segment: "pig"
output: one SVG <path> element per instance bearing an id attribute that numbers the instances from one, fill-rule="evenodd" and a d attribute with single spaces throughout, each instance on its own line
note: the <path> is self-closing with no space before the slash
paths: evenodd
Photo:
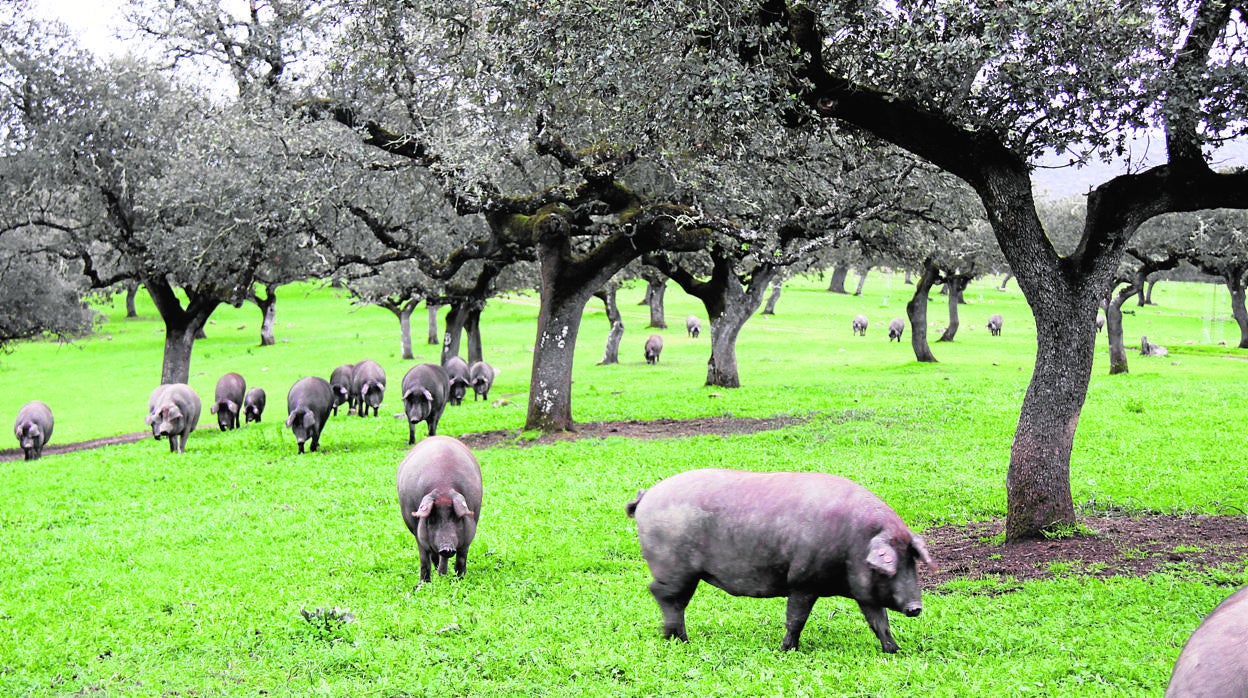
<path id="1" fill-rule="evenodd" d="M 701 331 L 701 324 L 699 318 L 693 315 L 689 315 L 686 319 L 686 328 L 689 337 L 697 339 Z"/>
<path id="2" fill-rule="evenodd" d="M 230 372 L 223 375 L 216 384 L 214 402 L 209 412 L 217 415 L 218 424 L 221 431 L 236 429 L 240 423 L 240 417 L 246 391 L 246 381 L 239 373 Z"/>
<path id="3" fill-rule="evenodd" d="M 1095 321 L 1096 330 L 1097 334 L 1104 329 L 1106 322 L 1106 318 L 1103 314 L 1098 314 Z"/>
<path id="4" fill-rule="evenodd" d="M 626 513 L 635 518 L 641 549 L 654 578 L 649 587 L 662 612 L 665 637 L 687 641 L 683 612 L 701 579 L 735 596 L 788 597 L 783 651 L 798 649 L 799 637 L 815 602 L 819 597 L 840 596 L 854 599 L 887 654 L 899 648 L 891 635 L 886 608 L 914 617 L 922 611 L 915 561 L 933 567 L 924 539 L 910 531 L 898 515 L 880 499 L 856 482 L 820 472 L 750 472 L 721 469 L 690 470 L 663 480 L 626 505 Z"/>
<path id="5" fill-rule="evenodd" d="M 652 334 L 646 341 L 644 347 L 644 355 L 647 364 L 654 365 L 658 363 L 663 346 L 663 341 L 661 336 L 657 334 Z"/>
<path id="6" fill-rule="evenodd" d="M 336 417 L 340 404 L 348 404 L 348 411 L 355 405 L 352 396 L 352 387 L 355 370 L 355 364 L 344 364 L 334 369 L 329 380 L 334 396 L 332 412 Z"/>
<path id="7" fill-rule="evenodd" d="M 1141 354 L 1144 356 L 1164 356 L 1168 355 L 1168 349 L 1161 345 L 1152 344 L 1148 340 L 1147 336 L 1142 336 L 1141 341 Z"/>
<path id="8" fill-rule="evenodd" d="M 49 441 L 53 433 L 54 419 L 50 408 L 43 402 L 36 400 L 27 403 L 20 408 L 17 414 L 15 422 L 15 435 L 27 461 L 36 460 L 41 457 L 44 445 Z"/>
<path id="9" fill-rule="evenodd" d="M 889 342 L 892 342 L 894 339 L 900 343 L 904 332 L 905 322 L 900 318 L 895 318 L 889 322 L 888 332 Z"/>
<path id="10" fill-rule="evenodd" d="M 1227 597 L 1202 621 L 1186 642 L 1174 666 L 1165 694 L 1167 698 L 1202 696 L 1217 697 L 1228 696 L 1248 696 L 1248 585 Z"/>
<path id="11" fill-rule="evenodd" d="M 425 421 L 428 428 L 428 436 L 434 436 L 441 416 L 446 406 L 449 387 L 449 378 L 445 369 L 440 365 L 429 363 L 423 363 L 411 367 L 404 376 L 401 387 L 405 413 L 409 424 L 409 445 L 415 444 L 415 423 Z"/>
<path id="12" fill-rule="evenodd" d="M 482 361 L 477 361 L 470 365 L 469 370 L 469 377 L 474 393 L 474 401 L 480 398 L 488 401 L 488 394 L 495 376 L 495 371 L 493 367 Z"/>
<path id="13" fill-rule="evenodd" d="M 246 423 L 254 422 L 259 423 L 261 419 L 266 403 L 267 398 L 265 392 L 262 388 L 256 387 L 249 390 L 244 399 L 244 411 Z"/>
<path id="14" fill-rule="evenodd" d="M 451 356 L 444 362 L 443 366 L 448 375 L 448 403 L 457 406 L 461 404 L 471 383 L 468 364 L 459 356 Z"/>
<path id="15" fill-rule="evenodd" d="M 454 438 L 443 436 L 431 436 L 412 448 L 399 465 L 396 480 L 401 512 L 404 522 L 417 541 L 420 564 L 420 581 L 430 582 L 432 562 L 436 558 L 438 574 L 445 576 L 449 557 L 455 556 L 455 572 L 460 578 L 465 575 L 469 547 L 474 537 L 479 519 L 483 488 L 481 471 L 477 460 L 469 448 Z"/>
<path id="16" fill-rule="evenodd" d="M 333 392 L 328 381 L 315 375 L 299 379 L 288 391 L 288 417 L 286 427 L 291 428 L 296 439 L 299 454 L 305 453 L 305 442 L 310 442 L 309 451 L 316 452 L 319 447 L 319 438 L 331 412 L 333 400 Z"/>
<path id="17" fill-rule="evenodd" d="M 357 414 L 362 417 L 367 416 L 370 407 L 373 411 L 373 417 L 378 415 L 379 406 L 382 401 L 386 384 L 385 372 L 377 362 L 370 360 L 364 360 L 356 363 L 352 381 L 352 398 L 355 402 L 357 409 Z"/>
<path id="18" fill-rule="evenodd" d="M 1002 327 L 1003 319 L 1000 314 L 992 314 L 990 317 L 986 326 L 992 336 L 1000 336 Z"/>
<path id="19" fill-rule="evenodd" d="M 851 324 L 852 333 L 856 336 L 865 336 L 865 333 L 868 326 L 868 318 L 864 315 L 859 314 L 854 317 Z"/>
<path id="20" fill-rule="evenodd" d="M 195 429 L 202 410 L 201 400 L 189 385 L 182 383 L 160 385 L 152 393 L 149 399 L 149 414 L 145 420 L 152 429 L 154 438 L 158 440 L 164 435 L 169 439 L 170 452 L 184 453 L 188 436 Z"/>

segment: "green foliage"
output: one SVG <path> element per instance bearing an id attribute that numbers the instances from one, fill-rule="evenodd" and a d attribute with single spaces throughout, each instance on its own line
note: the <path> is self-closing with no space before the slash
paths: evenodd
<path id="1" fill-rule="evenodd" d="M 407 365 L 436 359 L 439 348 L 417 343 L 414 363 L 398 360 L 397 322 L 382 309 L 352 307 L 345 294 L 323 287 L 293 285 L 278 302 L 277 346 L 255 347 L 256 309 L 221 308 L 196 348 L 191 384 L 205 398 L 223 372 L 235 369 L 270 393 L 266 421 L 231 432 L 199 430 L 179 457 L 152 440 L 0 465 L 7 505 L 0 512 L 0 547 L 13 552 L 0 576 L 0 695 L 354 695 L 976 695 L 1117 696 L 1158 694 L 1187 635 L 1248 571 L 1174 568 L 1146 579 L 1088 578 L 1089 561 L 1070 564 L 1054 581 L 962 580 L 927 589 L 920 618 L 892 617 L 901 653 L 884 656 L 852 601 L 821 599 L 796 653 L 782 653 L 784 600 L 734 598 L 704 584 L 689 607 L 690 644 L 666 642 L 624 502 L 665 475 L 696 467 L 816 470 L 846 475 L 873 489 L 917 529 L 1003 516 L 1005 472 L 1016 414 L 1034 357 L 1034 328 L 1018 290 L 999 291 L 993 278 L 970 286 L 958 341 L 940 347 L 940 364 L 917 365 L 907 346 L 887 343 L 882 327 L 913 293 L 897 276 L 875 270 L 859 298 L 827 294 L 823 279 L 790 280 L 775 315 L 752 317 L 739 338 L 742 389 L 703 388 L 708 343 L 671 322 L 661 365 L 645 366 L 640 349 L 648 316 L 638 284 L 620 290 L 626 333 L 618 366 L 596 366 L 608 325 L 600 303 L 588 308 L 577 353 L 573 406 L 578 421 L 734 416 L 803 418 L 791 427 L 757 434 L 645 441 L 616 438 L 535 444 L 522 427 L 537 303 L 528 295 L 491 300 L 482 318 L 485 359 L 502 369 L 490 400 L 449 407 L 440 425 L 449 436 L 505 428 L 516 438 L 479 453 L 487 490 L 466 576 L 419 584 L 416 549 L 395 505 L 394 472 L 407 447 L 396 386 Z M 1248 509 L 1242 438 L 1241 352 L 1216 343 L 1238 333 L 1210 286 L 1161 283 L 1151 306 L 1126 320 L 1161 343 L 1209 350 L 1134 364 L 1132 374 L 1110 377 L 1101 351 L 1071 460 L 1075 500 L 1154 511 Z M 159 378 L 161 329 L 149 304 L 134 321 L 112 306 L 98 336 L 71 346 L 27 342 L 0 361 L 0 416 L 13 414 L 26 399 L 44 399 L 58 416 L 55 444 L 143 429 L 147 394 Z M 369 356 L 383 363 L 390 381 L 380 418 L 333 417 L 317 454 L 296 455 L 281 398 L 296 378 Z M 671 287 L 667 295 L 668 319 L 699 312 L 698 303 Z M 849 320 L 860 311 L 872 318 L 867 338 L 851 337 Z M 982 325 L 992 311 L 1006 316 L 1005 333 L 992 339 Z M 938 321 L 945 301 L 935 296 L 930 317 Z M 1142 414 L 1124 407 L 1133 399 L 1149 406 Z"/>

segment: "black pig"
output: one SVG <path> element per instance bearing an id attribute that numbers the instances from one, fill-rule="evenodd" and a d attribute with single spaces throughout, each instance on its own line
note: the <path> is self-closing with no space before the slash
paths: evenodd
<path id="1" fill-rule="evenodd" d="M 15 435 L 27 461 L 39 459 L 42 454 L 43 446 L 50 440 L 54 426 L 54 419 L 50 408 L 43 402 L 36 400 L 27 403 L 19 409 L 15 423 Z"/>
<path id="2" fill-rule="evenodd" d="M 241 413 L 246 392 L 246 381 L 239 373 L 230 372 L 223 375 L 216 384 L 214 402 L 209 412 L 217 415 L 218 424 L 221 431 L 236 429 L 240 424 Z"/>
<path id="3" fill-rule="evenodd" d="M 431 578 L 432 561 L 436 558 L 438 574 L 445 576 L 449 557 L 455 556 L 455 573 L 461 577 L 465 574 L 469 547 L 475 535 L 483 492 L 481 471 L 477 460 L 468 447 L 455 439 L 443 436 L 433 436 L 423 440 L 410 451 L 399 466 L 396 478 L 402 518 L 418 543 L 421 582 L 428 582 Z"/>
<path id="4" fill-rule="evenodd" d="M 292 430 L 296 439 L 299 453 L 305 453 L 305 442 L 310 442 L 309 451 L 316 452 L 319 447 L 319 438 L 331 412 L 333 400 L 333 392 L 328 381 L 315 375 L 299 379 L 288 392 L 288 418 L 285 425 Z"/>
<path id="5" fill-rule="evenodd" d="M 449 386 L 449 378 L 445 369 L 437 364 L 423 363 L 411 367 L 405 375 L 402 382 L 402 396 L 405 412 L 409 425 L 409 445 L 415 443 L 415 423 L 422 421 L 426 422 L 429 436 L 436 435 L 437 426 L 446 405 Z"/>

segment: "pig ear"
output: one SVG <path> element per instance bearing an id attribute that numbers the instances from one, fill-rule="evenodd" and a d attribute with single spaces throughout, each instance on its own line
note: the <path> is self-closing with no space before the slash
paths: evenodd
<path id="1" fill-rule="evenodd" d="M 145 419 L 146 423 L 150 426 L 155 424 L 157 418 L 155 413 L 149 413 Z"/>
<path id="2" fill-rule="evenodd" d="M 432 510 L 434 504 L 435 498 L 434 494 L 431 492 L 422 499 L 416 511 L 412 511 L 412 516 L 416 518 L 425 518 L 429 516 Z"/>
<path id="3" fill-rule="evenodd" d="M 456 491 L 452 491 L 451 497 L 452 503 L 456 516 L 461 517 L 476 515 L 469 508 L 467 503 L 463 495 Z"/>
<path id="4" fill-rule="evenodd" d="M 932 560 L 926 546 L 925 541 L 922 537 L 916 534 L 912 534 L 912 538 L 911 545 L 918 559 L 930 570 L 936 570 L 936 566 Z"/>
<path id="5" fill-rule="evenodd" d="M 365 383 L 361 388 L 361 396 L 367 395 L 371 386 L 369 383 Z"/>
<path id="6" fill-rule="evenodd" d="M 433 402 L 433 398 L 431 394 L 428 390 L 422 390 L 422 393 L 425 400 L 431 403 Z"/>
<path id="7" fill-rule="evenodd" d="M 285 425 L 288 429 L 293 426 L 296 415 L 296 413 L 291 413 L 286 421 Z"/>
<path id="8" fill-rule="evenodd" d="M 168 408 L 167 413 L 167 419 L 171 420 L 180 419 L 183 415 L 179 408 L 175 405 Z"/>
<path id="9" fill-rule="evenodd" d="M 215 414 L 218 412 L 219 408 L 219 404 L 213 404 L 211 408 L 210 409 L 210 413 Z"/>
<path id="10" fill-rule="evenodd" d="M 866 562 L 868 566 L 890 577 L 896 575 L 897 563 L 897 556 L 896 552 L 886 539 L 885 534 L 881 533 L 871 539 Z"/>
<path id="11" fill-rule="evenodd" d="M 239 410 L 238 404 L 232 401 L 227 401 L 226 405 L 228 410 L 232 414 L 238 414 Z"/>

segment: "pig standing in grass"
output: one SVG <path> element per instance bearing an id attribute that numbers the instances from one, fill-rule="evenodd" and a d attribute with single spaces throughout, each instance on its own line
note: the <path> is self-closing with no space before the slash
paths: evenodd
<path id="1" fill-rule="evenodd" d="M 15 423 L 15 435 L 27 461 L 40 459 L 43 447 L 50 439 L 53 432 L 54 420 L 50 408 L 43 402 L 36 400 L 27 403 L 19 409 Z"/>
<path id="2" fill-rule="evenodd" d="M 217 415 L 218 424 L 221 431 L 232 430 L 239 427 L 242 408 L 246 391 L 246 381 L 240 374 L 232 372 L 222 376 L 216 384 L 214 402 L 209 412 Z"/>
<path id="3" fill-rule="evenodd" d="M 328 381 L 315 375 L 299 379 L 288 392 L 288 418 L 285 425 L 293 431 L 300 455 L 305 452 L 305 442 L 310 442 L 309 451 L 316 452 L 319 447 L 319 438 L 331 412 L 333 400 L 333 392 Z"/>
<path id="4" fill-rule="evenodd" d="M 246 423 L 254 422 L 259 423 L 266 405 L 267 397 L 265 392 L 262 388 L 256 387 L 248 391 L 244 399 L 244 414 Z"/>
<path id="5" fill-rule="evenodd" d="M 868 318 L 864 315 L 859 314 L 854 317 L 851 324 L 852 333 L 857 336 L 865 336 L 865 333 L 868 326 Z"/>
<path id="6" fill-rule="evenodd" d="M 332 412 L 336 417 L 338 413 L 338 407 L 342 404 L 348 404 L 348 412 L 353 404 L 352 394 L 355 369 L 355 364 L 344 364 L 334 369 L 331 374 L 330 383 L 334 396 Z"/>
<path id="7" fill-rule="evenodd" d="M 701 331 L 701 324 L 699 318 L 693 315 L 689 315 L 686 319 L 686 328 L 689 337 L 697 339 Z"/>
<path id="8" fill-rule="evenodd" d="M 661 336 L 657 334 L 652 334 L 646 341 L 644 347 L 644 355 L 647 364 L 653 365 L 658 363 L 663 347 L 663 341 Z"/>
<path id="9" fill-rule="evenodd" d="M 469 377 L 474 393 L 474 401 L 480 398 L 488 401 L 488 394 L 495 376 L 495 371 L 492 366 L 482 361 L 476 361 L 469 368 Z"/>
<path id="10" fill-rule="evenodd" d="M 448 377 L 448 403 L 457 406 L 461 404 L 471 384 L 469 366 L 460 356 L 450 356 L 443 365 Z"/>
<path id="11" fill-rule="evenodd" d="M 635 517 L 642 551 L 654 578 L 649 587 L 663 614 L 665 636 L 687 641 L 684 611 L 701 579 L 734 595 L 762 598 L 788 596 L 783 650 L 798 649 L 800 634 L 817 598 L 829 596 L 854 598 L 886 654 L 899 649 L 890 632 L 886 608 L 916 617 L 922 610 L 915 561 L 933 566 L 923 539 L 912 533 L 896 513 L 871 492 L 850 480 L 822 473 L 763 473 L 716 469 L 687 471 L 663 480 L 627 504 L 626 512 Z"/>
<path id="12" fill-rule="evenodd" d="M 999 313 L 991 315 L 987 324 L 987 328 L 990 332 L 991 336 L 1000 336 L 1003 322 L 1003 318 Z"/>
<path id="13" fill-rule="evenodd" d="M 196 427 L 202 408 L 200 399 L 190 386 L 182 383 L 160 385 L 154 390 L 149 399 L 149 414 L 145 421 L 152 429 L 154 438 L 158 440 L 163 436 L 169 439 L 170 452 L 184 453 L 188 436 Z"/>
<path id="14" fill-rule="evenodd" d="M 890 342 L 894 340 L 901 342 L 905 326 L 905 322 L 900 318 L 895 318 L 889 322 L 888 335 Z"/>
<path id="15" fill-rule="evenodd" d="M 469 547 L 475 535 L 483 492 L 482 476 L 478 462 L 468 447 L 455 439 L 443 436 L 432 436 L 423 440 L 410 451 L 400 464 L 396 478 L 402 518 L 418 543 L 421 582 L 430 582 L 432 561 L 436 559 L 438 574 L 446 575 L 449 557 L 455 556 L 455 573 L 461 577 L 465 574 Z"/>
<path id="16" fill-rule="evenodd" d="M 1174 666 L 1165 696 L 1169 698 L 1248 696 L 1248 587 L 1243 587 L 1228 597 L 1209 614 L 1187 640 Z"/>
<path id="17" fill-rule="evenodd" d="M 373 416 L 377 416 L 384 394 L 386 383 L 385 372 L 377 362 L 370 360 L 363 360 L 355 365 L 355 369 L 352 381 L 352 398 L 356 404 L 358 415 L 362 417 L 367 415 L 369 409 L 373 409 Z"/>
<path id="18" fill-rule="evenodd" d="M 409 445 L 415 444 L 415 423 L 425 421 L 428 428 L 428 436 L 436 435 L 437 426 L 446 405 L 449 386 L 449 378 L 445 369 L 440 365 L 429 363 L 423 363 L 411 367 L 405 375 L 401 386 L 405 412 L 409 425 Z"/>

